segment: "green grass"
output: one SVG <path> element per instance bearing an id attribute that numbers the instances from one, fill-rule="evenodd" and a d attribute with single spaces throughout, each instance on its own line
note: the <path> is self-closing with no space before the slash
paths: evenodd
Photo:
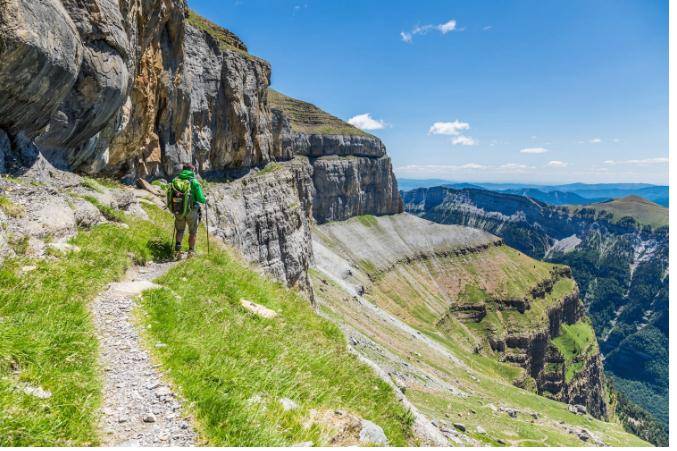
<path id="1" fill-rule="evenodd" d="M 592 204 L 581 207 L 567 207 L 573 212 L 577 212 L 589 210 L 594 211 L 597 217 L 604 214 L 612 216 L 610 221 L 615 223 L 626 217 L 630 217 L 634 219 L 641 225 L 648 225 L 655 228 L 667 226 L 669 222 L 668 209 L 638 196 L 629 196 L 611 201 Z"/>
<path id="2" fill-rule="evenodd" d="M 475 304 L 479 304 L 483 303 L 488 300 L 488 296 L 486 291 L 472 284 L 466 284 L 463 289 L 459 294 L 457 302 L 462 303 Z"/>
<path id="3" fill-rule="evenodd" d="M 22 258 L 8 260 L 0 268 L 0 446 L 83 446 L 98 444 L 96 414 L 100 401 L 101 383 L 97 367 L 97 344 L 87 305 L 108 283 L 119 278 L 132 263 L 164 258 L 170 245 L 163 245 L 162 239 L 171 233 L 169 216 L 156 208 L 151 207 L 147 210 L 153 222 L 125 217 L 129 230 L 114 224 L 102 224 L 78 233 L 71 242 L 82 249 L 51 260 L 32 261 Z M 16 389 L 25 382 L 52 392 L 51 398 L 41 400 Z M 21 274 L 21 266 L 30 264 L 37 266 L 35 270 Z"/>
<path id="4" fill-rule="evenodd" d="M 571 360 L 580 355 L 584 355 L 595 349 L 596 343 L 594 331 L 591 325 L 583 320 L 571 325 L 566 324 L 562 325 L 560 335 L 553 340 L 554 343 L 566 360 Z"/>
<path id="5" fill-rule="evenodd" d="M 186 21 L 191 25 L 203 31 L 216 40 L 221 50 L 228 50 L 237 52 L 247 58 L 250 59 L 264 61 L 250 54 L 245 44 L 240 39 L 240 38 L 230 31 L 201 16 L 192 10 L 189 10 L 189 14 Z"/>
<path id="6" fill-rule="evenodd" d="M 340 135 L 369 136 L 373 136 L 322 110 L 313 104 L 289 97 L 272 89 L 268 89 L 268 100 L 271 107 L 280 109 L 289 117 L 293 131 L 309 134 Z"/>
<path id="7" fill-rule="evenodd" d="M 84 195 L 83 198 L 94 205 L 101 213 L 107 220 L 117 222 L 123 222 L 125 217 L 123 212 L 119 210 L 109 206 L 102 203 L 96 198 L 94 196 Z"/>
<path id="8" fill-rule="evenodd" d="M 372 215 L 361 215 L 356 217 L 356 218 L 360 223 L 366 227 L 376 227 L 378 226 L 378 222 L 376 218 Z"/>
<path id="9" fill-rule="evenodd" d="M 262 169 L 256 173 L 257 176 L 272 173 L 284 168 L 285 167 L 281 164 L 276 162 L 270 162 Z"/>
<path id="10" fill-rule="evenodd" d="M 223 250 L 213 249 L 211 255 L 197 257 L 173 269 L 158 281 L 168 287 L 151 291 L 144 295 L 142 321 L 149 326 L 149 340 L 166 343 L 168 347 L 153 349 L 191 406 L 203 438 L 211 446 L 282 446 L 304 441 L 313 441 L 316 445 L 327 444 L 326 432 L 317 427 L 303 428 L 309 409 L 345 409 L 381 425 L 392 444 L 406 445 L 412 418 L 395 397 L 390 387 L 347 351 L 344 337 L 339 328 L 317 315 L 308 301 L 294 292 L 256 274 Z M 245 310 L 238 304 L 242 297 L 279 312 L 276 319 L 260 319 Z M 280 407 L 279 398 L 291 398 L 299 404 L 299 409 L 285 412 Z M 252 397 L 260 397 L 260 402 L 251 402 Z"/>
<path id="11" fill-rule="evenodd" d="M 23 216 L 25 212 L 23 207 L 15 203 L 10 199 L 4 196 L 0 196 L 0 209 L 8 216 L 12 218 L 19 218 Z"/>
<path id="12" fill-rule="evenodd" d="M 559 336 L 552 340 L 553 343 L 564 357 L 566 369 L 565 378 L 567 383 L 584 367 L 585 359 L 587 356 L 597 351 L 597 344 L 593 328 L 587 321 L 580 321 L 571 325 L 565 324 L 561 326 L 561 331 Z"/>

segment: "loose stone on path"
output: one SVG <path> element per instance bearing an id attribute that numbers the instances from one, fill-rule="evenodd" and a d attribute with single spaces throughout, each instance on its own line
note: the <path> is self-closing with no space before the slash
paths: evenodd
<path id="1" fill-rule="evenodd" d="M 164 381 L 158 366 L 153 364 L 134 324 L 133 313 L 137 297 L 142 291 L 158 287 L 152 281 L 170 269 L 173 263 L 152 263 L 144 267 L 135 267 L 129 270 L 123 281 L 112 284 L 93 301 L 91 308 L 100 345 L 100 365 L 103 370 L 104 384 L 104 397 L 101 412 L 102 446 L 191 446 L 196 444 L 196 433 L 181 411 L 180 401 Z"/>

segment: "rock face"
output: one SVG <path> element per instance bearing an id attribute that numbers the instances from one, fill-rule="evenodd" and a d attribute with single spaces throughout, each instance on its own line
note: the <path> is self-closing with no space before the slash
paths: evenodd
<path id="1" fill-rule="evenodd" d="M 667 426 L 668 414 L 668 274 L 669 231 L 667 226 L 656 226 L 660 218 L 667 216 L 667 210 L 642 199 L 629 197 L 608 203 L 599 203 L 577 208 L 551 205 L 523 196 L 479 189 L 455 189 L 444 187 L 414 189 L 403 194 L 406 211 L 440 223 L 467 225 L 483 229 L 499 236 L 508 244 L 534 257 L 569 265 L 579 286 L 604 356 L 604 366 L 619 391 L 654 414 Z M 647 397 L 638 395 L 643 389 L 652 394 L 650 403 Z M 597 362 L 591 361 L 590 368 L 597 368 Z M 640 383 L 642 390 L 636 390 Z"/>
<path id="2" fill-rule="evenodd" d="M 402 205 L 390 159 L 386 154 L 384 145 L 379 139 L 351 126 L 324 112 L 312 104 L 287 97 L 273 90 L 268 91 L 274 117 L 276 146 L 280 149 L 277 153 L 283 155 L 289 153 L 307 156 L 313 169 L 313 184 L 315 189 L 313 197 L 313 216 L 318 223 L 344 220 L 354 216 L 366 214 L 384 215 L 401 213 Z"/>
<path id="3" fill-rule="evenodd" d="M 184 162 L 196 163 L 201 173 L 215 182 L 236 179 L 227 185 L 213 184 L 213 215 L 209 222 L 223 238 L 240 247 L 244 254 L 290 285 L 309 287 L 307 271 L 312 255 L 308 223 L 341 220 L 357 215 L 399 213 L 402 206 L 390 160 L 380 140 L 310 105 L 269 90 L 271 71 L 269 63 L 248 53 L 246 45 L 230 32 L 187 10 L 183 0 L 94 0 L 90 2 L 46 0 L 38 3 L 22 0 L 5 0 L 0 15 L 0 171 L 22 174 L 37 161 L 47 161 L 59 169 L 118 177 L 132 184 L 136 178 L 172 177 Z M 269 164 L 283 164 L 284 168 L 258 177 L 257 171 Z M 27 162 L 25 149 L 31 149 L 33 159 Z"/>
<path id="4" fill-rule="evenodd" d="M 295 172 L 307 168 L 303 161 L 294 161 L 281 166 L 273 171 L 265 173 L 255 173 L 227 184 L 219 183 L 211 183 L 209 197 L 211 208 L 209 222 L 211 232 L 239 248 L 248 259 L 258 262 L 266 271 L 291 286 L 298 286 L 310 293 L 310 285 L 307 272 L 312 254 L 310 230 L 309 226 L 310 214 L 306 188 L 310 181 L 308 174 L 304 179 Z"/>

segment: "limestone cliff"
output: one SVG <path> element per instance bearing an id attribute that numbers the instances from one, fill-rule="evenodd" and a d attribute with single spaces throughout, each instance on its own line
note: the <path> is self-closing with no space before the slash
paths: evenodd
<path id="1" fill-rule="evenodd" d="M 214 182 L 234 181 L 228 186 L 215 185 L 209 197 L 215 208 L 210 221 L 222 236 L 283 281 L 307 286 L 307 270 L 311 256 L 308 222 L 339 220 L 362 214 L 388 214 L 401 212 L 401 203 L 391 164 L 382 141 L 310 105 L 269 91 L 271 68 L 267 62 L 250 54 L 239 37 L 188 10 L 183 0 L 95 0 L 88 2 L 49 0 L 3 0 L 0 4 L 0 143 L 0 171 L 20 174 L 30 169 L 22 155 L 29 146 L 56 168 L 88 174 L 114 176 L 132 184 L 137 178 L 170 178 L 184 162 L 196 163 L 202 174 Z M 270 164 L 284 163 L 286 169 L 259 178 L 255 173 Z"/>
<path id="2" fill-rule="evenodd" d="M 278 152 L 283 154 L 289 151 L 294 154 L 307 156 L 312 167 L 315 192 L 313 199 L 313 215 L 317 222 L 344 220 L 361 214 L 394 214 L 403 211 L 390 159 L 387 155 L 383 143 L 378 139 L 324 112 L 312 104 L 287 97 L 271 89 L 269 97 L 275 120 L 275 142 L 278 147 L 285 150 Z"/>

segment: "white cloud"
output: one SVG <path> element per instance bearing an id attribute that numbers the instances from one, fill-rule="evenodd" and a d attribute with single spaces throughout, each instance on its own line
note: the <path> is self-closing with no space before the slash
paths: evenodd
<path id="1" fill-rule="evenodd" d="M 427 34 L 430 30 L 435 30 L 439 32 L 444 35 L 450 32 L 457 31 L 461 31 L 464 29 L 458 29 L 456 20 L 452 19 L 446 22 L 436 25 L 428 24 L 415 26 L 410 32 L 402 31 L 400 33 L 401 40 L 406 43 L 412 43 L 414 35 L 422 35 Z"/>
<path id="2" fill-rule="evenodd" d="M 459 136 L 455 136 L 452 140 L 452 144 L 454 145 L 473 146 L 478 144 L 476 140 L 473 138 L 468 136 L 462 135 L 457 135 Z"/>
<path id="3" fill-rule="evenodd" d="M 593 144 L 597 144 L 602 142 L 602 139 L 600 138 L 593 138 L 589 140 L 589 143 Z"/>
<path id="4" fill-rule="evenodd" d="M 520 153 L 525 154 L 542 154 L 548 152 L 549 150 L 545 148 L 541 147 L 532 147 L 528 148 L 524 148 L 520 150 Z"/>
<path id="5" fill-rule="evenodd" d="M 461 131 L 469 129 L 470 125 L 467 123 L 456 120 L 452 122 L 435 122 L 430 128 L 428 134 L 441 135 L 449 135 L 456 136 L 460 135 Z"/>
<path id="6" fill-rule="evenodd" d="M 348 123 L 354 126 L 363 130 L 377 130 L 382 129 L 387 125 L 384 121 L 372 118 L 369 113 L 363 113 L 365 114 L 360 114 L 348 119 Z"/>
<path id="7" fill-rule="evenodd" d="M 470 128 L 468 123 L 457 120 L 451 122 L 436 122 L 429 128 L 428 135 L 448 135 L 453 136 L 451 141 L 453 145 L 473 146 L 478 144 L 478 141 L 471 137 L 462 134 L 461 132 Z"/>
<path id="8" fill-rule="evenodd" d="M 523 165 L 525 164 L 510 163 L 506 163 L 508 164 L 503 164 L 498 167 L 502 169 L 525 170 L 528 169 L 533 169 L 533 166 Z"/>
<path id="9" fill-rule="evenodd" d="M 532 172 L 536 167 L 522 164 L 509 163 L 498 165 L 485 165 L 473 162 L 457 165 L 432 164 L 426 165 L 419 165 L 415 164 L 396 167 L 395 170 L 400 176 L 441 176 L 452 177 L 455 175 L 466 173 L 473 174 L 480 173 L 497 175 L 522 174 Z"/>
<path id="10" fill-rule="evenodd" d="M 455 30 L 456 28 L 456 21 L 452 19 L 447 22 L 443 24 L 438 25 L 437 28 L 442 34 L 446 34 L 447 33 Z"/>
<path id="11" fill-rule="evenodd" d="M 658 157 L 654 158 L 638 159 L 623 160 L 617 161 L 619 160 L 608 160 L 604 161 L 604 164 L 611 165 L 620 165 L 624 164 L 633 165 L 642 165 L 663 164 L 667 164 L 669 161 L 669 159 L 665 157 Z"/>
<path id="12" fill-rule="evenodd" d="M 564 168 L 568 166 L 568 163 L 566 162 L 561 161 L 557 160 L 552 160 L 547 163 L 546 166 L 556 168 Z"/>
<path id="13" fill-rule="evenodd" d="M 459 168 L 464 169 L 485 169 L 486 167 L 487 166 L 475 163 L 468 163 L 460 166 L 459 167 Z"/>
<path id="14" fill-rule="evenodd" d="M 487 26 L 485 26 L 481 29 L 484 31 L 488 31 L 492 29 L 494 27 L 490 25 Z"/>

